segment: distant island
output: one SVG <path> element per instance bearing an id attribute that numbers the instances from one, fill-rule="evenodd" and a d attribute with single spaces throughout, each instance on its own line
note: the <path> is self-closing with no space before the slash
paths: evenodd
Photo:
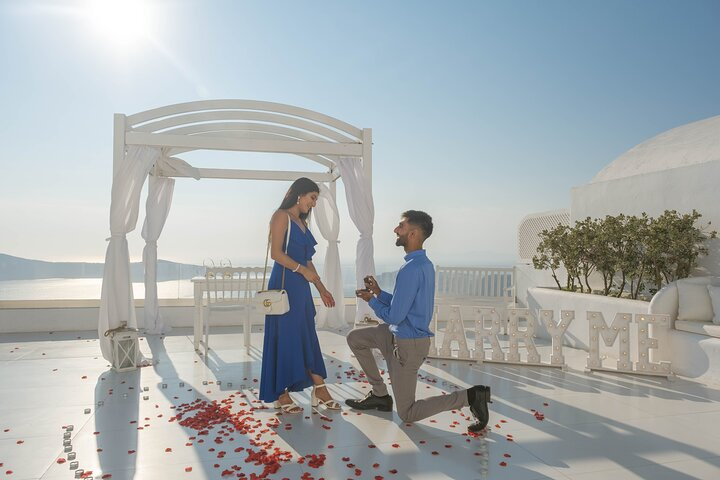
<path id="1" fill-rule="evenodd" d="M 74 279 L 79 278 L 103 278 L 104 263 L 70 262 L 52 262 L 22 258 L 0 253 L 0 281 L 45 279 L 58 278 Z M 157 271 L 157 281 L 164 281 L 182 279 L 187 279 L 204 274 L 204 267 L 196 265 L 185 264 L 162 260 L 158 260 Z M 142 282 L 144 278 L 144 268 L 142 262 L 132 262 L 131 267 L 131 277 L 133 282 Z"/>

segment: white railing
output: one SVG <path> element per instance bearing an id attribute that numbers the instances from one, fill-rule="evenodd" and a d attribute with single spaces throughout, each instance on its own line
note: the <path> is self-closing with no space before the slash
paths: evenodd
<path id="1" fill-rule="evenodd" d="M 501 302 L 505 303 L 512 302 L 514 295 L 514 269 L 497 267 L 449 267 L 437 266 L 436 271 L 436 288 L 435 295 L 437 300 L 443 303 L 458 301 L 463 303 L 485 301 Z"/>

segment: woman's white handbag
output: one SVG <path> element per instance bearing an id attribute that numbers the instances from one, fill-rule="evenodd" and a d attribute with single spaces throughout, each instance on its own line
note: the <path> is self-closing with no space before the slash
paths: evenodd
<path id="1" fill-rule="evenodd" d="M 287 313 L 289 310 L 289 304 L 287 292 L 284 290 L 265 290 L 257 292 L 256 297 L 256 303 L 264 310 L 266 315 L 281 315 Z"/>
<path id="2" fill-rule="evenodd" d="M 265 281 L 267 277 L 267 273 L 268 259 L 270 247 L 270 241 L 271 237 L 269 232 L 268 239 L 268 247 L 266 255 L 265 268 L 263 280 L 262 290 L 258 291 L 254 297 L 255 303 L 259 309 L 264 310 L 266 315 L 282 315 L 288 312 L 290 308 L 287 292 L 284 290 L 285 268 L 283 266 L 282 288 L 279 290 L 265 290 Z M 291 224 L 290 216 L 288 214 L 288 224 L 285 253 L 287 254 L 290 236 Z"/>

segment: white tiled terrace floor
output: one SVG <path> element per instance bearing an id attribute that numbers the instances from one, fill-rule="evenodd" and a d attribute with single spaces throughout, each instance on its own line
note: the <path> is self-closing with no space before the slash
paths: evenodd
<path id="1" fill-rule="evenodd" d="M 249 478 L 264 468 L 247 461 L 249 449 L 276 448 L 293 456 L 268 478 L 384 479 L 716 479 L 720 478 L 720 387 L 686 380 L 583 372 L 585 352 L 568 350 L 569 370 L 431 360 L 422 369 L 417 391 L 420 398 L 480 383 L 492 385 L 491 429 L 483 439 L 465 436 L 469 413 L 467 408 L 408 425 L 400 421 L 396 413 L 354 412 L 315 414 L 309 406 L 309 390 L 294 397 L 305 408 L 302 415 L 278 415 L 271 409 L 249 411 L 242 401 L 255 405 L 260 369 L 260 350 L 244 351 L 240 329 L 216 328 L 211 338 L 212 349 L 207 363 L 193 351 L 191 330 L 176 329 L 171 336 L 141 341 L 143 353 L 158 360 L 157 365 L 128 373 L 114 373 L 100 356 L 96 333 L 85 332 L 3 335 L 0 345 L 0 478 L 57 480 L 75 478 L 63 449 L 63 426 L 74 425 L 70 444 L 85 478 L 162 479 Z M 352 370 L 356 365 L 345 343 L 344 331 L 320 331 L 332 395 L 341 400 L 365 395 L 368 386 Z M 197 400 L 200 408 L 184 417 L 208 411 L 206 402 L 229 400 L 233 420 L 252 429 L 230 432 L 230 424 L 222 421 L 203 434 L 170 419 L 179 412 L 174 407 Z M 322 466 L 298 462 L 299 456 L 326 454 Z M 262 333 L 253 333 L 253 345 L 262 345 Z M 543 413 L 544 421 L 535 417 L 533 410 Z"/>

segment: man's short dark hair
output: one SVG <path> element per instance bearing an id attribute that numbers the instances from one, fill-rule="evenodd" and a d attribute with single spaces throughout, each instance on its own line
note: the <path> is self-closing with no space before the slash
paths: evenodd
<path id="1" fill-rule="evenodd" d="M 433 231 L 433 225 L 431 216 L 426 213 L 422 211 L 408 210 L 403 213 L 402 217 L 406 219 L 408 223 L 418 228 L 422 231 L 424 239 L 426 239 L 430 237 Z"/>

